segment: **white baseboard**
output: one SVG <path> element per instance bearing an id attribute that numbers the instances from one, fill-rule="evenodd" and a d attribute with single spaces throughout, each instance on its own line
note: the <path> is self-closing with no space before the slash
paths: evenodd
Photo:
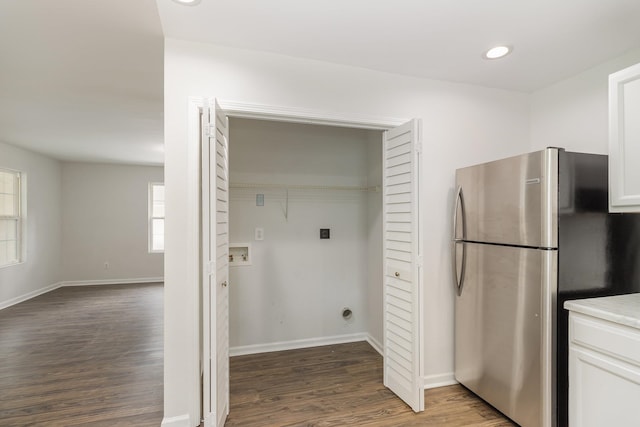
<path id="1" fill-rule="evenodd" d="M 423 376 L 424 389 L 428 389 L 458 384 L 454 376 L 453 372 L 449 373 L 439 374 Z"/>
<path id="2" fill-rule="evenodd" d="M 170 417 L 164 417 L 161 423 L 161 427 L 192 427 L 193 425 L 190 421 L 189 414 L 185 414 L 180 416 Z"/>
<path id="3" fill-rule="evenodd" d="M 375 339 L 374 337 L 369 334 L 367 334 L 366 341 L 382 356 L 384 356 L 383 349 L 383 348 L 380 342 Z"/>
<path id="4" fill-rule="evenodd" d="M 424 389 L 428 389 L 458 384 L 453 372 L 449 373 L 439 374 L 423 376 L 422 380 Z M 380 355 L 384 357 L 383 348 L 381 343 L 379 342 L 368 333 L 366 340 Z"/>
<path id="5" fill-rule="evenodd" d="M 236 356 L 279 351 L 291 350 L 305 348 L 328 345 L 365 341 L 369 343 L 380 355 L 383 355 L 383 349 L 381 344 L 369 334 L 365 333 L 352 334 L 317 338 L 314 338 L 253 345 L 230 347 L 230 357 Z M 422 380 L 424 389 L 428 389 L 458 384 L 454 376 L 454 372 L 424 376 Z"/>
<path id="6" fill-rule="evenodd" d="M 59 282 L 34 291 L 28 293 L 8 300 L 6 301 L 0 302 L 0 310 L 7 308 L 14 305 L 28 300 L 43 294 L 50 292 L 63 286 L 61 281 Z"/>
<path id="7" fill-rule="evenodd" d="M 317 338 L 305 339 L 253 345 L 230 347 L 230 356 L 236 356 L 260 353 L 306 348 L 320 346 L 355 342 L 362 341 L 368 341 L 368 334 L 364 333 L 351 334 L 334 336 Z"/>
<path id="8" fill-rule="evenodd" d="M 65 281 L 61 282 L 61 286 L 65 287 L 72 286 L 89 286 L 106 285 L 129 284 L 149 283 L 164 282 L 164 277 L 153 277 L 149 278 L 140 278 L 118 279 L 91 280 L 69 281 Z"/>

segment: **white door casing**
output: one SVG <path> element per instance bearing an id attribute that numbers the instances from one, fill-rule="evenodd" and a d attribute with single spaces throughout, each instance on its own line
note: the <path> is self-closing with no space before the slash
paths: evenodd
<path id="1" fill-rule="evenodd" d="M 228 162 L 228 119 L 215 101 L 204 103 L 202 118 L 202 203 L 203 209 L 202 218 L 203 284 L 203 345 L 204 352 L 203 387 L 203 413 L 206 427 L 222 427 L 229 412 L 229 327 L 228 312 L 229 308 L 228 273 L 228 207 L 229 203 Z"/>
<path id="2" fill-rule="evenodd" d="M 419 195 L 420 185 L 420 122 L 416 119 L 385 132 L 383 142 L 383 223 L 384 325 L 384 385 L 396 394 L 416 412 L 424 411 L 424 391 L 422 381 L 422 349 L 421 345 L 422 305 L 421 285 L 422 281 L 422 242 L 420 225 Z"/>
<path id="3" fill-rule="evenodd" d="M 419 150 L 419 120 L 415 119 L 384 132 L 383 150 L 384 190 L 383 214 L 384 286 L 384 384 L 417 412 L 424 410 L 424 392 L 422 384 L 423 359 L 421 334 L 422 318 L 422 241 L 419 210 L 420 155 Z M 224 113 L 240 117 L 305 122 L 311 117 L 320 124 L 373 129 L 388 129 L 402 122 L 397 120 L 344 117 L 272 107 L 224 102 L 224 112 L 216 102 L 205 102 L 203 110 L 202 137 L 202 230 L 204 322 L 203 329 L 204 362 L 203 411 L 206 427 L 223 426 L 229 411 L 229 355 L 228 238 L 228 119 Z"/>

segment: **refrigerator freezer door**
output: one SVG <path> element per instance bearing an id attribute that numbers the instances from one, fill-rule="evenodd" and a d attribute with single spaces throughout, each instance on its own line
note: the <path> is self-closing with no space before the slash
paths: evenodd
<path id="1" fill-rule="evenodd" d="M 541 353 L 551 354 L 549 346 L 552 341 L 550 335 L 549 313 L 552 309 L 552 302 L 548 297 L 550 261 L 558 252 L 526 248 L 470 243 L 463 243 L 467 248 L 465 285 L 461 296 L 456 297 L 455 314 L 455 375 L 457 380 L 522 426 L 529 427 L 550 425 L 542 418 L 549 415 L 549 408 L 543 405 L 543 395 L 548 403 L 552 401 L 548 393 L 551 387 L 547 377 L 553 374 L 549 359 L 541 359 Z"/>
<path id="2" fill-rule="evenodd" d="M 458 215 L 457 230 L 462 230 L 462 220 L 466 220 L 466 241 L 485 242 L 523 246 L 553 248 L 557 246 L 558 149 L 546 149 L 541 151 L 460 169 L 456 173 L 456 185 L 462 188 L 462 197 L 465 208 L 465 216 Z"/>

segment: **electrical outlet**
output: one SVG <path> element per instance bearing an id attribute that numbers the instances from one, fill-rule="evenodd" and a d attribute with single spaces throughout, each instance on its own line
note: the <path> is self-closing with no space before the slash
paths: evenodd
<path id="1" fill-rule="evenodd" d="M 260 241 L 264 240 L 264 229 L 262 228 L 255 228 L 255 239 L 256 241 Z"/>

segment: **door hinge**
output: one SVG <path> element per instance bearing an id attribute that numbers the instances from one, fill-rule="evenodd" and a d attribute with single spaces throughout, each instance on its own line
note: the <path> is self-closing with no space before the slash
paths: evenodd
<path id="1" fill-rule="evenodd" d="M 215 125 L 210 124 L 206 124 L 205 126 L 204 124 L 204 135 L 207 137 L 213 137 L 215 134 Z"/>
<path id="2" fill-rule="evenodd" d="M 212 275 L 215 271 L 216 269 L 216 265 L 215 261 L 211 261 L 206 263 L 206 271 L 208 275 Z"/>
<path id="3" fill-rule="evenodd" d="M 418 256 L 416 259 L 416 263 L 418 267 L 423 267 L 423 256 Z"/>
<path id="4" fill-rule="evenodd" d="M 415 148 L 416 153 L 420 154 L 422 151 L 422 144 L 423 143 L 420 142 L 416 143 Z"/>

